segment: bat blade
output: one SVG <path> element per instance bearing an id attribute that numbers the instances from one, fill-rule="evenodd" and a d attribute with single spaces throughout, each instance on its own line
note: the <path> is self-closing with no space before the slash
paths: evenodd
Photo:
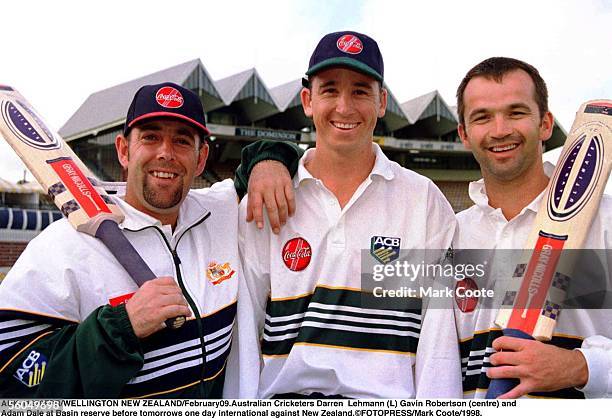
<path id="1" fill-rule="evenodd" d="M 97 182 L 89 170 L 59 136 L 52 133 L 20 94 L 8 86 L 0 86 L 0 131 L 5 139 L 32 173 L 43 188 L 54 200 L 55 204 L 77 230 L 94 235 L 99 219 L 111 219 L 118 223 L 124 219 L 120 209 L 112 202 L 103 189 L 94 186 Z"/>
<path id="2" fill-rule="evenodd" d="M 102 188 L 97 186 L 98 182 L 85 165 L 59 135 L 51 131 L 29 104 L 24 97 L 11 87 L 0 85 L 0 133 L 15 151 L 43 188 L 54 200 L 55 204 L 76 230 L 100 239 L 130 275 L 138 286 L 156 277 L 117 226 L 124 218 L 122 211 L 110 198 Z M 176 319 L 167 319 L 166 326 L 173 328 L 181 327 L 185 320 L 184 316 Z"/>
<path id="3" fill-rule="evenodd" d="M 571 277 L 574 264 L 573 254 L 561 253 L 565 249 L 578 249 L 582 248 L 599 205 L 612 165 L 612 100 L 596 100 L 587 102 L 580 107 L 540 206 L 530 234 L 524 248 L 521 258 L 495 321 L 504 331 L 505 335 L 534 338 L 541 341 L 547 341 L 551 339 Z M 516 384 L 510 380 L 492 380 L 486 398 L 494 398 L 509 391 Z"/>

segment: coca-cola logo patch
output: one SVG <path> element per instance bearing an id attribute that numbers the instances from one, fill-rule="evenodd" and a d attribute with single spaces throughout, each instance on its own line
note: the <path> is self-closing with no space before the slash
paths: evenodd
<path id="1" fill-rule="evenodd" d="M 474 311 L 478 303 L 478 297 L 473 295 L 472 291 L 478 290 L 478 287 L 475 281 L 471 277 L 468 277 L 456 282 L 454 297 L 455 295 L 455 301 L 458 307 L 462 312 L 467 313 Z"/>
<path id="2" fill-rule="evenodd" d="M 351 54 L 355 55 L 361 53 L 363 49 L 363 45 L 360 39 L 353 35 L 347 34 L 340 37 L 337 41 L 337 47 L 340 51 Z"/>
<path id="3" fill-rule="evenodd" d="M 156 94 L 156 100 L 159 105 L 166 108 L 179 108 L 183 105 L 184 101 L 182 94 L 176 89 L 170 86 L 166 86 L 159 89 Z"/>
<path id="4" fill-rule="evenodd" d="M 286 242 L 282 249 L 281 256 L 286 267 L 293 271 L 302 271 L 308 266 L 311 260 L 312 252 L 310 244 L 302 237 L 294 238 Z"/>

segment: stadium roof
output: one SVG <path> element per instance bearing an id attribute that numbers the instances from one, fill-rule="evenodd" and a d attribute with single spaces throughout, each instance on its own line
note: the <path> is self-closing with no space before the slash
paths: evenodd
<path id="1" fill-rule="evenodd" d="M 276 87 L 270 89 L 270 92 L 274 98 L 280 111 L 285 111 L 287 108 L 292 107 L 301 106 L 300 93 L 302 89 L 302 84 L 301 79 L 297 79 L 292 81 Z"/>
<path id="2" fill-rule="evenodd" d="M 121 126 L 133 95 L 140 86 L 168 81 L 180 84 L 198 93 L 202 100 L 211 122 L 215 124 L 224 123 L 218 121 L 231 121 L 235 125 L 251 125 L 257 122 L 264 123 L 271 128 L 299 130 L 311 126 L 311 121 L 303 115 L 300 98 L 301 80 L 299 79 L 268 89 L 255 68 L 250 69 L 219 80 L 213 81 L 200 60 L 197 59 L 91 94 L 60 130 L 60 134 L 69 141 L 89 135 L 96 135 L 101 131 Z M 400 104 L 386 85 L 388 93 L 387 115 L 379 122 L 384 131 L 398 138 L 437 138 L 453 132 L 456 128 L 457 121 L 456 110 L 448 106 L 437 90 L 433 91 Z M 556 130 L 555 134 L 563 133 L 562 128 Z M 213 114 L 218 115 L 213 122 Z"/>
<path id="3" fill-rule="evenodd" d="M 231 108 L 238 108 L 239 112 L 246 118 L 247 122 L 257 121 L 273 114 L 280 113 L 278 107 L 270 92 L 256 70 L 253 68 L 217 81 L 215 83 L 223 99 L 225 105 Z"/>
<path id="4" fill-rule="evenodd" d="M 215 85 L 199 59 L 196 59 L 113 87 L 91 94 L 76 112 L 59 130 L 60 135 L 69 140 L 75 136 L 83 134 L 89 131 L 102 130 L 114 126 L 123 124 L 130 103 L 137 90 L 143 85 L 160 83 L 166 81 L 173 82 L 197 90 L 202 90 L 201 95 L 205 106 L 210 103 L 207 109 L 222 106 L 222 101 Z"/>
<path id="5" fill-rule="evenodd" d="M 422 95 L 403 103 L 401 107 L 412 125 L 420 120 L 435 115 L 457 122 L 455 114 L 443 99 L 437 90 Z"/>
<path id="6" fill-rule="evenodd" d="M 385 125 L 388 131 L 395 131 L 410 124 L 410 122 L 402 108 L 400 104 L 386 84 L 384 85 L 388 93 L 387 102 L 387 106 L 385 115 L 382 121 Z"/>
<path id="7" fill-rule="evenodd" d="M 408 119 L 410 126 L 406 127 L 402 132 L 409 137 L 439 137 L 455 130 L 457 125 L 457 120 L 452 108 L 448 106 L 437 90 L 435 90 L 403 103 L 401 107 Z"/>

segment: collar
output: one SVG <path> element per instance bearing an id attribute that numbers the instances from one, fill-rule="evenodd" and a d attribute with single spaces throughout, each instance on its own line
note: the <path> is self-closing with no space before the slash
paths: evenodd
<path id="1" fill-rule="evenodd" d="M 114 198 L 114 202 L 118 204 L 126 218 L 119 224 L 119 228 L 131 230 L 140 230 L 147 227 L 155 226 L 163 230 L 170 229 L 170 225 L 163 226 L 161 222 L 157 219 L 136 209 L 125 201 L 123 196 Z M 179 216 L 177 221 L 177 225 L 174 231 L 174 235 L 180 234 L 183 231 L 201 220 L 201 218 L 210 212 L 207 208 L 203 206 L 202 202 L 196 198 L 194 192 L 190 191 L 181 205 L 179 209 Z"/>
<path id="2" fill-rule="evenodd" d="M 491 212 L 497 210 L 489 206 L 484 179 L 479 179 L 478 181 L 470 182 L 469 187 L 469 195 L 474 204 L 487 212 Z M 539 208 L 539 204 L 544 194 L 543 190 L 538 196 L 521 211 L 521 214 L 528 210 L 535 212 L 537 212 Z M 554 171 L 555 167 L 552 163 L 545 161 L 543 164 L 543 168 L 546 176 L 550 178 Z"/>
<path id="3" fill-rule="evenodd" d="M 384 153 L 378 144 L 373 142 L 372 146 L 375 153 L 375 163 L 369 176 L 370 180 L 377 176 L 381 177 L 386 180 L 390 180 L 394 178 L 395 175 L 392 167 L 392 163 Z M 294 187 L 297 188 L 304 181 L 309 179 L 316 180 L 306 168 L 304 164 L 314 158 L 316 147 L 307 150 L 302 157 L 299 162 L 297 174 L 294 178 Z"/>

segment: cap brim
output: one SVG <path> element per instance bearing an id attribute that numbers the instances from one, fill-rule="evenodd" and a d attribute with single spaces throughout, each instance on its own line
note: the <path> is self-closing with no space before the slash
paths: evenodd
<path id="1" fill-rule="evenodd" d="M 383 81 L 383 77 L 377 72 L 369 66 L 357 60 L 347 57 L 335 57 L 323 61 L 309 68 L 305 75 L 311 76 L 318 72 L 331 67 L 346 67 L 362 73 L 372 77 L 381 83 Z"/>
<path id="2" fill-rule="evenodd" d="M 190 118 L 180 114 L 169 112 L 154 112 L 145 114 L 138 117 L 131 121 L 127 128 L 133 128 L 134 124 L 145 119 L 164 117 L 179 119 L 186 121 L 193 125 L 198 129 L 204 132 L 207 137 L 211 134 L 207 127 L 196 121 Z"/>

